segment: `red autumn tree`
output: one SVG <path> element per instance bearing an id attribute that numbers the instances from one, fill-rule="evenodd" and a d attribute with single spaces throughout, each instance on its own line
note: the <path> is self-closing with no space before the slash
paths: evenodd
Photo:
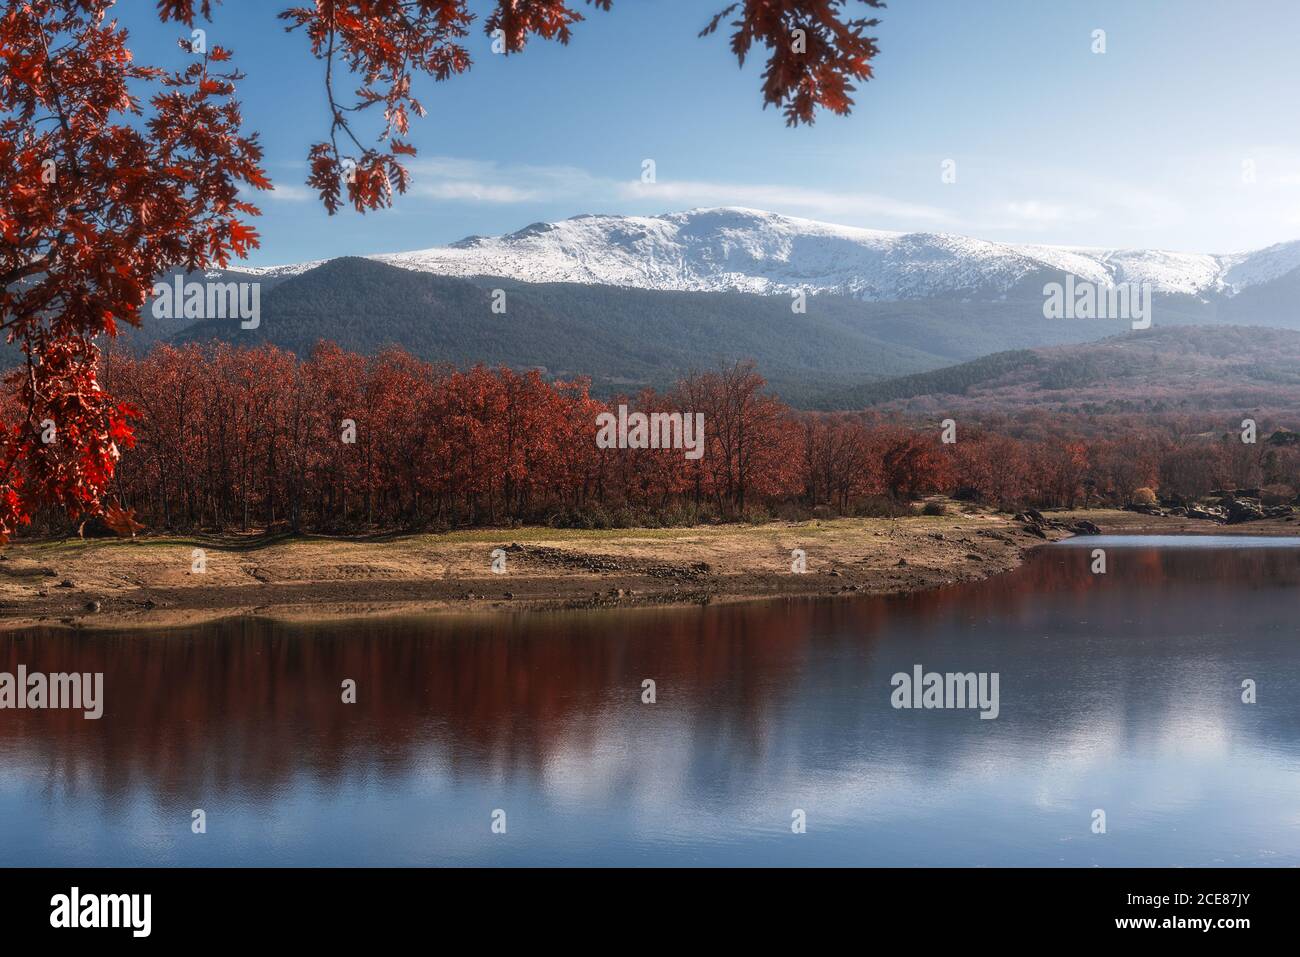
<path id="1" fill-rule="evenodd" d="M 1030 467 L 1023 443 L 1010 437 L 969 429 L 954 448 L 957 489 L 965 495 L 1008 509 L 1024 504 L 1031 494 L 1030 483 L 1035 473 Z"/>
<path id="2" fill-rule="evenodd" d="M 257 237 L 238 217 L 258 212 L 238 197 L 240 184 L 266 189 L 255 138 L 240 135 L 241 117 L 233 96 L 237 72 L 219 72 L 229 53 L 216 46 L 177 75 L 134 64 L 120 24 L 108 18 L 112 0 L 32 0 L 9 4 L 0 25 L 0 326 L 25 359 L 6 381 L 18 394 L 22 412 L 0 429 L 0 540 L 6 537 L 41 504 L 62 507 L 72 516 L 96 513 L 123 444 L 130 444 L 129 408 L 115 403 L 99 384 L 97 336 L 114 333 L 118 322 L 139 323 L 139 311 L 156 276 L 176 266 L 199 270 L 245 254 Z M 156 86 L 145 128 L 135 121 L 143 109 L 128 87 L 137 82 Z"/>
<path id="3" fill-rule="evenodd" d="M 943 489 L 949 483 L 952 467 L 951 452 L 944 449 L 936 435 L 917 433 L 902 429 L 885 430 L 879 438 L 882 455 L 883 484 L 893 498 L 900 499 L 911 499 Z"/>
<path id="4" fill-rule="evenodd" d="M 832 504 L 842 512 L 848 509 L 850 500 L 857 494 L 879 492 L 880 478 L 875 469 L 876 461 L 871 454 L 871 433 L 862 423 L 847 415 L 809 415 L 801 416 L 798 422 L 799 439 L 798 444 L 802 451 L 800 475 L 805 497 L 810 505 Z"/>
<path id="5" fill-rule="evenodd" d="M 711 495 L 722 515 L 740 515 L 754 498 L 788 485 L 799 460 L 798 452 L 785 446 L 793 434 L 786 427 L 786 407 L 774 396 L 765 392 L 766 382 L 751 361 L 743 361 L 713 372 L 692 375 L 678 382 L 673 403 L 677 408 L 705 416 L 704 455 L 690 463 L 693 485 Z"/>
<path id="6" fill-rule="evenodd" d="M 481 367 L 461 371 L 433 365 L 395 349 L 370 358 L 323 343 L 305 360 L 266 345 L 250 348 L 213 344 L 157 347 L 143 359 L 116 352 L 104 365 L 103 387 L 140 410 L 136 450 L 116 469 L 111 490 L 124 512 L 113 514 L 129 535 L 131 509 L 153 526 L 180 530 L 274 528 L 317 530 L 423 528 L 506 522 L 546 522 L 592 526 L 631 519 L 732 518 L 810 507 L 849 513 L 885 493 L 900 499 L 937 492 L 1010 510 L 1076 505 L 1081 495 L 1123 506 L 1144 486 L 1165 496 L 1202 496 L 1212 489 L 1266 481 L 1269 496 L 1290 500 L 1300 482 L 1300 456 L 1285 436 L 1260 450 L 1214 428 L 1222 417 L 1099 419 L 1091 413 L 1029 423 L 998 416 L 996 426 L 964 421 L 958 443 L 944 446 L 933 421 L 883 420 L 871 413 L 797 413 L 764 391 L 762 379 L 748 362 L 683 379 L 669 395 L 650 390 L 601 403 L 589 397 L 586 381 L 545 383 L 537 374 Z M 684 448 L 604 448 L 597 445 L 598 415 L 624 404 L 633 412 L 704 413 L 705 459 L 687 459 Z M 16 397 L 0 394 L 0 415 L 15 415 Z"/>
<path id="7" fill-rule="evenodd" d="M 25 359 L 7 381 L 18 397 L 18 412 L 0 420 L 0 542 L 42 505 L 56 506 L 75 516 L 99 514 L 122 446 L 132 443 L 131 408 L 113 400 L 100 383 L 98 340 L 124 322 L 136 324 L 154 280 L 170 270 L 221 267 L 257 245 L 257 234 L 245 221 L 259 211 L 240 197 L 241 188 L 269 189 L 255 135 L 244 135 L 228 50 L 180 41 L 195 61 L 179 74 L 137 64 L 114 12 L 115 0 L 7 0 L 0 18 L 0 326 Z M 470 69 L 470 55 L 462 43 L 473 21 L 466 0 L 316 0 L 281 12 L 290 30 L 302 30 L 313 56 L 325 61 L 328 137 L 309 148 L 309 180 L 331 213 L 347 202 L 361 212 L 388 204 L 410 181 L 399 159 L 416 152 L 404 139 L 411 115 L 424 115 L 411 84 L 418 73 L 442 80 Z M 729 22 L 732 50 L 742 64 L 755 45 L 768 49 L 763 101 L 784 109 L 789 124 L 811 123 L 818 108 L 848 113 L 854 81 L 869 79 L 876 43 L 863 33 L 877 21 L 849 16 L 848 7 L 881 7 L 881 0 L 745 0 L 730 5 L 704 26 L 704 35 Z M 572 0 L 496 0 L 483 25 L 506 54 L 521 51 L 531 36 L 567 43 L 580 14 Z M 157 0 L 160 19 L 189 25 L 212 16 L 220 0 Z M 364 145 L 352 121 L 372 113 L 382 118 L 374 145 Z M 112 520 L 126 534 L 134 529 L 129 514 L 113 509 Z M 131 89 L 136 84 L 155 87 L 146 108 Z M 340 99 L 342 84 L 360 80 L 351 101 Z M 608 11 L 612 0 L 588 0 L 589 5 Z"/>

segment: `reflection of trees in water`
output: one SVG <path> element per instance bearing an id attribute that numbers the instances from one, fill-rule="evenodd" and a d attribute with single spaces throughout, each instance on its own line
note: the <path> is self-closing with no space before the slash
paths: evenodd
<path id="1" fill-rule="evenodd" d="M 802 653 L 812 606 L 761 612 L 753 606 L 727 609 L 661 609 L 628 614 L 588 613 L 358 623 L 309 629 L 286 629 L 263 621 L 238 621 L 151 636 L 89 636 L 55 629 L 0 638 L 0 670 L 105 672 L 105 716 L 88 722 L 77 712 L 0 711 L 0 746 L 70 788 L 89 786 L 110 795 L 146 783 L 165 793 L 190 793 L 198 787 L 269 788 L 301 769 L 328 781 L 374 770 L 387 774 L 408 769 L 431 748 L 453 773 L 491 764 L 513 772 L 539 770 L 559 736 L 570 748 L 595 741 L 611 712 L 639 709 L 642 677 L 657 679 L 661 708 L 726 707 L 751 726 L 758 721 L 771 687 Z M 358 704 L 342 704 L 340 684 L 346 677 L 358 681 Z"/>
<path id="2" fill-rule="evenodd" d="M 663 751 L 677 749 L 688 777 L 712 782 L 725 793 L 763 765 L 832 773 L 845 763 L 891 762 L 894 769 L 940 773 L 1001 736 L 1010 741 L 1075 736 L 1086 725 L 1120 727 L 1127 736 L 1158 725 L 1162 714 L 1184 709 L 1186 684 L 1177 680 L 1178 654 L 1199 654 L 1194 663 L 1205 674 L 1206 654 L 1222 658 L 1224 644 L 1179 651 L 1178 635 L 1203 635 L 1228 615 L 1240 660 L 1207 665 L 1245 674 L 1280 660 L 1294 664 L 1294 645 L 1268 637 L 1294 619 L 1290 589 L 1300 579 L 1300 556 L 1285 550 L 1109 551 L 1109 573 L 1104 583 L 1088 571 L 1090 548 L 1044 549 L 1025 568 L 984 582 L 888 599 L 795 600 L 702 608 L 384 621 L 291 630 L 256 620 L 148 636 L 93 636 L 55 630 L 0 638 L 0 670 L 105 671 L 106 717 L 84 721 L 79 712 L 0 712 L 0 751 L 19 756 L 53 790 L 90 789 L 111 799 L 141 787 L 163 797 L 202 790 L 264 793 L 300 772 L 333 786 L 355 776 L 399 774 L 432 760 L 454 776 L 484 772 L 539 777 L 559 753 L 590 766 L 613 739 Z M 1002 718 L 982 723 L 973 713 L 898 713 L 888 707 L 889 674 L 920 661 L 928 670 L 996 670 L 1002 673 Z M 640 704 L 640 680 L 654 677 L 660 695 L 653 711 Z M 358 681 L 359 704 L 344 705 L 339 692 L 344 677 Z M 1294 709 L 1286 721 L 1289 742 L 1298 736 Z"/>

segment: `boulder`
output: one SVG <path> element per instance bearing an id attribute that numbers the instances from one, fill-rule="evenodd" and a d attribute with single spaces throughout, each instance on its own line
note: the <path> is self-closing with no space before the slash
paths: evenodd
<path id="1" fill-rule="evenodd" d="M 1224 507 L 1226 514 L 1226 519 L 1229 524 L 1234 524 L 1263 519 L 1265 515 L 1262 509 L 1257 505 L 1242 499 L 1230 499 L 1224 502 Z"/>

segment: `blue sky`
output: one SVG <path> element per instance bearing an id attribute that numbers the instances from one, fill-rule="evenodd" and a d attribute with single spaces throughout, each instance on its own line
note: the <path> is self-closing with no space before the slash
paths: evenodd
<path id="1" fill-rule="evenodd" d="M 304 186 L 306 149 L 327 132 L 321 65 L 309 57 L 302 34 L 286 34 L 274 16 L 289 0 L 224 0 L 207 28 L 210 42 L 230 46 L 247 77 L 241 87 L 248 127 L 260 131 L 276 193 L 260 199 L 263 244 L 251 264 L 414 249 L 589 212 L 651 214 L 700 206 L 743 205 L 829 221 L 884 229 L 952 232 L 1005 241 L 1231 252 L 1300 238 L 1300 60 L 1293 46 L 1300 33 L 1300 4 L 1285 0 L 1144 0 L 896 0 L 879 13 L 877 78 L 859 88 L 851 117 L 822 116 L 813 128 L 787 129 L 778 111 L 760 108 L 760 59 L 739 70 L 722 36 L 695 38 L 721 0 L 616 0 L 610 14 L 590 11 L 568 48 L 536 41 L 520 56 L 496 56 L 478 25 L 468 42 L 476 63 L 470 73 L 440 84 L 422 78 L 416 88 L 430 115 L 413 126 L 415 189 L 383 213 L 326 215 Z M 156 23 L 152 1 L 127 0 L 118 7 L 140 62 L 178 65 L 177 26 Z M 657 183 L 640 184 L 641 164 L 648 157 L 656 162 Z M 1091 52 L 1096 29 L 1106 31 L 1106 53 Z M 956 183 L 942 182 L 942 163 L 956 163 Z"/>

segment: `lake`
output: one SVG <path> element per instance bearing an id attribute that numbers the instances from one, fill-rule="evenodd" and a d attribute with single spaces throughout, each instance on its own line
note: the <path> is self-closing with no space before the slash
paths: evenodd
<path id="1" fill-rule="evenodd" d="M 994 865 L 1300 865 L 1300 539 L 1206 538 L 1085 538 L 1041 548 L 1018 570 L 980 583 L 891 598 L 808 599 L 712 606 L 396 619 L 304 626 L 243 619 L 183 630 L 126 634 L 37 630 L 0 636 L 0 672 L 104 672 L 104 714 L 97 722 L 72 711 L 0 710 L 0 865 L 669 864 Z M 896 708 L 894 674 L 910 675 L 924 672 L 997 674 L 997 718 L 981 718 L 978 708 Z M 1242 703 L 1245 680 L 1256 681 L 1257 703 Z M 207 833 L 192 833 L 193 810 L 203 810 Z M 1093 573 L 1095 548 L 1105 549 L 1106 573 Z M 343 703 L 342 685 L 356 682 L 356 703 Z M 642 703 L 644 680 L 654 681 L 655 703 Z"/>

